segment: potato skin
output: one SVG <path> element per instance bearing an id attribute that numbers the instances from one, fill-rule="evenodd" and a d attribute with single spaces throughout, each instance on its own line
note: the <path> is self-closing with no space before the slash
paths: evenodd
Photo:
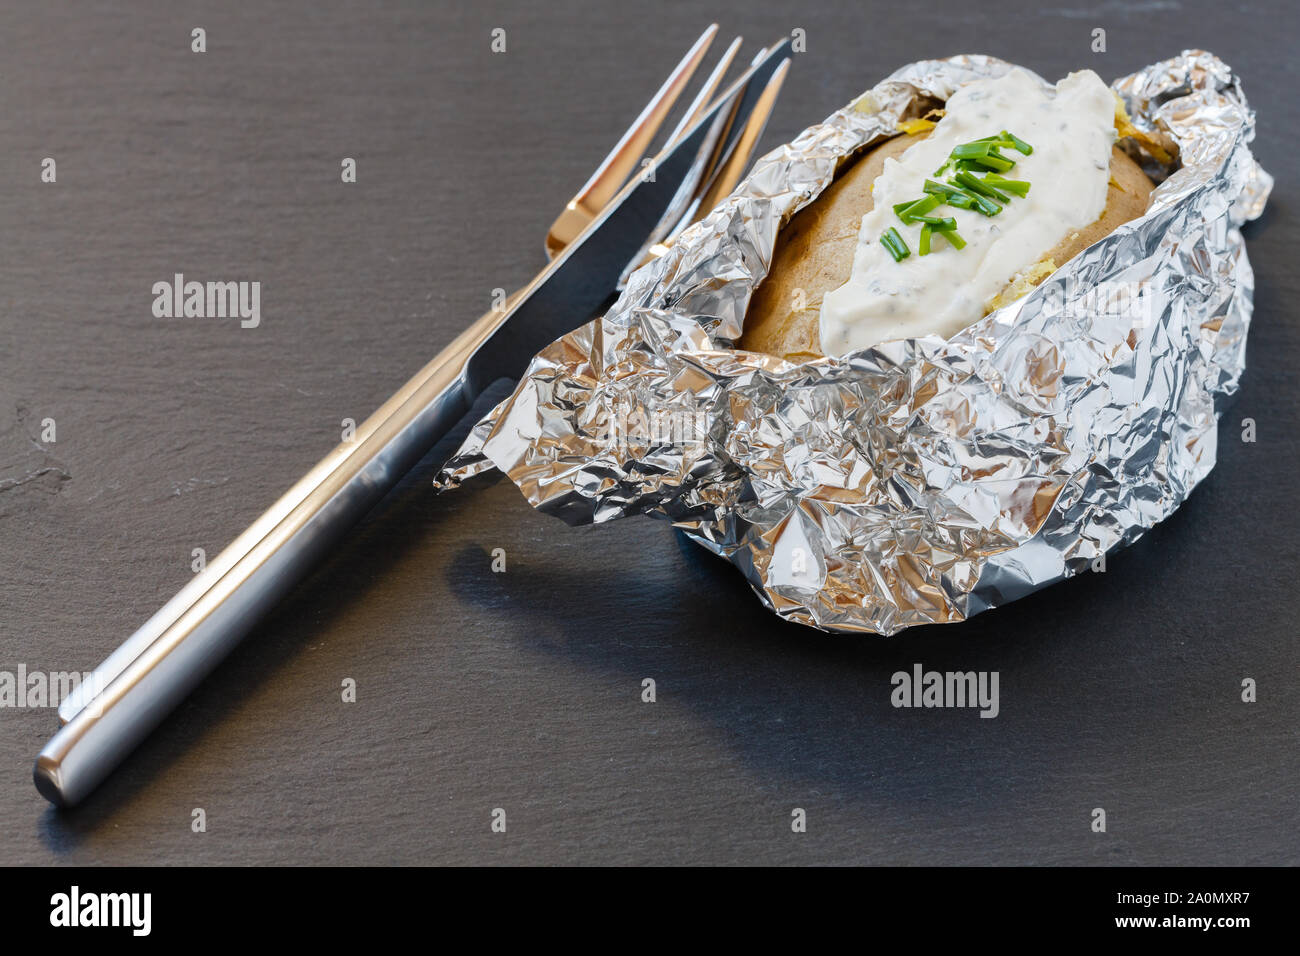
<path id="1" fill-rule="evenodd" d="M 887 158 L 896 158 L 928 133 L 898 135 L 874 147 L 840 171 L 832 184 L 815 200 L 795 215 L 778 235 L 770 271 L 756 289 L 749 304 L 739 348 L 803 362 L 820 356 L 819 315 L 824 295 L 844 284 L 850 275 L 862 217 L 872 209 L 871 189 Z M 1058 267 L 1120 225 L 1144 214 L 1153 185 L 1133 160 L 1116 146 L 1112 151 L 1107 203 L 1100 219 L 1063 240 L 1055 249 L 1043 251 Z"/>

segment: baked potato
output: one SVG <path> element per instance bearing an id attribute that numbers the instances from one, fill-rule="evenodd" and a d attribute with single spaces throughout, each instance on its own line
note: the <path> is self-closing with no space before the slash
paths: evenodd
<path id="1" fill-rule="evenodd" d="M 872 187 L 884 169 L 886 160 L 899 158 L 907 149 L 929 136 L 931 129 L 897 135 L 864 152 L 845 165 L 828 188 L 787 223 L 778 235 L 769 272 L 752 295 L 738 347 L 801 362 L 825 355 L 820 338 L 820 314 L 825 294 L 844 285 L 851 272 L 863 217 L 873 209 Z M 1109 184 L 1104 210 L 1096 221 L 1069 234 L 1052 249 L 1045 249 L 1038 268 L 1023 273 L 984 309 L 984 314 L 1024 294 L 1062 264 L 1124 223 L 1141 216 L 1146 210 L 1153 185 L 1139 166 L 1116 145 L 1111 151 Z"/>

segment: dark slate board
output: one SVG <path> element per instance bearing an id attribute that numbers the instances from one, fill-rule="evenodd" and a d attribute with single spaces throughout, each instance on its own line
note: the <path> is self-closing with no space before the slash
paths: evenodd
<path id="1" fill-rule="evenodd" d="M 78 811 L 54 812 L 30 785 L 31 760 L 56 723 L 51 709 L 0 709 L 0 863 L 734 863 L 1294 863 L 1300 860 L 1296 754 L 1297 402 L 1297 113 L 1294 6 L 1287 3 L 1003 3 L 995 20 L 970 3 L 812 5 L 743 0 L 654 8 L 574 3 L 181 5 L 161 1 L 126 5 L 30 4 L 0 12 L 4 56 L 0 86 L 0 568 L 0 671 L 90 669 L 188 579 L 191 548 L 218 550 L 337 441 L 342 418 L 362 418 L 489 301 L 492 288 L 515 288 L 540 265 L 546 225 L 709 19 L 757 45 L 802 27 L 807 35 L 765 139 L 782 143 L 908 59 L 987 51 L 1055 77 L 1084 66 L 1111 78 L 1194 45 L 1210 48 L 1236 67 L 1259 114 L 1258 156 L 1278 181 L 1268 215 L 1246 231 L 1259 285 L 1245 386 L 1220 431 L 1220 465 L 1176 516 L 1092 574 L 961 625 L 913 631 L 896 640 L 832 637 L 775 620 L 730 567 L 649 519 L 575 530 L 533 513 L 508 481 L 484 482 L 440 499 L 429 490 L 432 458 Z M 261 281 L 263 324 L 153 318 L 151 285 L 180 270 L 192 277 Z M 998 670 L 1002 714 L 892 709 L 889 675 L 918 661 L 935 670 Z M 358 158 L 359 182 L 339 183 L 343 156 Z M 42 157 L 57 158 L 58 184 L 39 183 Z M 191 27 L 207 29 L 208 53 L 190 53 Z M 36 443 L 44 417 L 57 420 L 57 443 Z M 1108 810 L 1108 833 L 1090 832 L 1091 809 Z M 492 28 L 507 29 L 507 53 L 489 52 Z M 508 833 L 489 832 L 494 807 L 507 809 Z M 1258 680 L 1258 703 L 1239 701 L 1244 677 Z M 658 703 L 640 702 L 642 678 L 657 680 Z M 808 832 L 791 833 L 793 807 L 808 810 Z M 507 550 L 507 573 L 489 571 L 491 549 Z M 1257 421 L 1258 442 L 1239 441 L 1244 417 Z M 1095 27 L 1107 29 L 1108 53 L 1090 51 Z M 339 698 L 346 677 L 359 682 L 357 704 Z M 206 810 L 207 833 L 190 830 L 195 807 Z"/>

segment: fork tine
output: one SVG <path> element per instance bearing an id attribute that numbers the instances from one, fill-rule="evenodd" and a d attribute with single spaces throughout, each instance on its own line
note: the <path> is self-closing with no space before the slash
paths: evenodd
<path id="1" fill-rule="evenodd" d="M 702 61 L 719 28 L 715 22 L 706 29 L 586 183 L 566 206 L 565 210 L 553 223 L 547 237 L 547 255 L 554 255 L 570 242 L 617 193 L 645 154 L 678 98 Z"/>
<path id="2" fill-rule="evenodd" d="M 733 40 L 697 94 L 695 99 L 669 137 L 666 146 L 672 144 L 703 115 L 712 102 L 715 94 L 727 72 L 728 72 L 743 41 L 742 36 L 737 36 Z"/>
<path id="3" fill-rule="evenodd" d="M 733 148 L 704 194 L 692 218 L 686 219 L 677 231 L 694 221 L 709 214 L 723 198 L 730 194 L 748 169 L 755 150 L 767 124 L 790 65 L 790 59 L 785 59 L 776 69 L 766 85 Z"/>
<path id="4" fill-rule="evenodd" d="M 718 112 L 711 124 L 708 134 L 702 142 L 690 169 L 656 226 L 650 231 L 640 251 L 629 260 L 620 277 L 616 288 L 621 292 L 632 272 L 647 261 L 663 254 L 667 247 L 663 243 L 671 241 L 670 237 L 680 230 L 683 222 L 698 205 L 700 195 L 714 176 L 722 143 L 733 123 L 737 110 L 749 87 L 749 78 L 737 82 L 730 106 Z"/>
<path id="5" fill-rule="evenodd" d="M 664 83 L 575 198 L 595 210 L 602 208 L 621 188 L 628 177 L 648 151 L 649 145 L 667 117 L 678 97 L 688 84 L 695 71 L 703 60 L 719 28 L 715 22 L 703 32 Z"/>
<path id="6" fill-rule="evenodd" d="M 785 58 L 774 72 L 756 102 L 752 112 L 740 134 L 729 147 L 723 145 L 712 159 L 707 172 L 698 182 L 693 199 L 685 208 L 673 227 L 655 238 L 624 272 L 620 287 L 636 267 L 665 253 L 677 237 L 685 228 L 708 215 L 724 197 L 730 194 L 748 167 L 754 151 L 763 133 L 790 64 L 790 60 Z"/>
<path id="7" fill-rule="evenodd" d="M 666 216 L 654 237 L 656 241 L 648 247 L 655 256 L 660 255 L 683 228 L 694 221 L 705 192 L 738 143 L 740 138 L 736 133 L 736 126 L 743 114 L 749 94 L 748 84 L 734 100 L 725 117 L 719 116 L 721 132 L 711 140 L 712 144 L 708 163 L 702 174 L 694 183 L 691 196 L 680 205 L 670 209 L 672 219 Z M 751 58 L 750 69 L 756 68 L 769 54 L 771 47 L 763 47 Z"/>
<path id="8" fill-rule="evenodd" d="M 728 194 L 747 166 L 769 117 L 789 64 L 788 57 L 782 59 L 756 97 L 749 96 L 750 72 L 765 60 L 778 55 L 778 47 L 768 47 L 755 56 L 750 68 L 733 89 L 734 98 L 731 107 L 718 115 L 709 139 L 703 144 L 694 171 L 686 179 L 661 221 L 650 234 L 640 253 L 631 260 L 621 276 L 618 288 L 622 290 L 632 272 L 652 259 L 664 254 L 680 232 L 713 208 L 700 205 L 709 193 L 719 199 L 726 194 L 719 191 L 723 186 Z M 739 147 L 741 152 L 739 160 L 734 158 Z M 742 128 L 734 130 L 738 121 Z"/>

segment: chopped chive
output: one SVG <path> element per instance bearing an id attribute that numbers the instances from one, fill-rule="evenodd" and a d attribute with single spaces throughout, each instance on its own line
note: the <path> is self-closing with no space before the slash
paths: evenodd
<path id="1" fill-rule="evenodd" d="M 1027 181 L 1007 179 L 994 173 L 989 173 L 983 179 L 984 183 L 1006 192 L 1013 193 L 1023 198 L 1027 195 L 1031 184 Z"/>
<path id="2" fill-rule="evenodd" d="M 962 161 L 957 164 L 957 171 L 963 171 L 975 173 L 996 172 L 1008 172 L 1015 164 L 999 162 L 991 156 L 980 160 L 970 160 Z"/>
<path id="3" fill-rule="evenodd" d="M 1005 178 L 1002 174 L 1015 166 L 1015 161 L 1000 153 L 999 149 L 1014 149 L 1026 156 L 1032 153 L 1033 147 L 1004 129 L 998 134 L 988 136 L 954 147 L 942 166 L 931 175 L 939 177 L 951 172 L 945 184 L 928 178 L 923 185 L 924 198 L 896 204 L 893 208 L 901 222 L 921 224 L 918 252 L 923 256 L 932 253 L 934 233 L 941 235 L 955 248 L 960 250 L 967 244 L 957 231 L 955 218 L 929 214 L 941 205 L 976 211 L 987 217 L 998 215 L 1013 196 L 1026 197 L 1031 185 L 1028 181 Z M 900 261 L 911 253 L 897 229 L 891 227 L 881 235 L 880 241 L 896 261 Z"/>
<path id="4" fill-rule="evenodd" d="M 985 137 L 972 141 L 975 143 L 985 143 L 998 148 L 1014 148 L 1014 142 L 1010 139 L 997 134 L 993 136 Z"/>
<path id="5" fill-rule="evenodd" d="M 1004 204 L 1010 201 L 1008 197 L 970 172 L 960 172 L 954 177 L 959 184 L 972 191 L 996 200 Z"/>
<path id="6" fill-rule="evenodd" d="M 927 195 L 923 198 L 919 200 L 908 209 L 905 214 L 907 218 L 912 219 L 921 215 L 927 214 L 942 204 L 941 200 L 937 197 Z"/>
<path id="7" fill-rule="evenodd" d="M 954 218 L 948 217 L 914 216 L 911 221 L 929 225 L 940 229 L 956 228 L 956 222 Z"/>
<path id="8" fill-rule="evenodd" d="M 952 197 L 961 194 L 960 190 L 951 186 L 946 185 L 930 179 L 926 179 L 924 184 L 923 191 L 928 194 L 935 196 Z"/>
<path id="9" fill-rule="evenodd" d="M 1003 139 L 1011 141 L 1010 145 L 1024 155 L 1030 155 L 1033 151 L 1033 147 L 1029 144 L 1005 130 L 999 135 Z"/>
<path id="10" fill-rule="evenodd" d="M 988 154 L 980 157 L 960 160 L 955 164 L 960 170 L 981 172 L 988 171 L 1006 172 L 1015 166 L 1014 162 L 992 151 Z"/>
<path id="11" fill-rule="evenodd" d="M 966 243 L 954 227 L 951 229 L 937 229 L 941 235 L 949 241 L 955 248 L 959 250 L 965 247 Z"/>
<path id="12" fill-rule="evenodd" d="M 998 149 L 1006 148 L 1015 149 L 1024 155 L 1032 153 L 1032 146 L 1005 130 L 997 134 L 984 137 L 954 147 L 945 161 L 932 175 L 938 177 L 954 169 L 961 172 L 1004 172 L 1015 166 L 1015 161 L 1001 154 Z"/>
<path id="13" fill-rule="evenodd" d="M 957 192 L 951 197 L 945 200 L 946 204 L 957 208 L 969 210 L 977 210 L 978 204 L 977 200 L 982 197 L 974 196 L 965 192 Z"/>
<path id="14" fill-rule="evenodd" d="M 941 176 L 954 167 L 955 160 L 950 154 L 941 167 L 934 171 L 933 176 Z"/>
<path id="15" fill-rule="evenodd" d="M 926 193 L 938 197 L 943 197 L 943 202 L 956 208 L 969 209 L 975 209 L 977 205 L 975 196 L 962 189 L 927 179 L 923 188 Z"/>
<path id="16" fill-rule="evenodd" d="M 902 237 L 894 227 L 890 227 L 880 236 L 880 241 L 897 263 L 911 254 Z"/>
<path id="17" fill-rule="evenodd" d="M 915 217 L 929 213 L 943 202 L 936 196 L 928 195 L 921 199 L 898 204 L 893 207 L 895 214 L 905 223 L 912 221 Z"/>
<path id="18" fill-rule="evenodd" d="M 971 200 L 973 209 L 989 217 L 997 215 L 1003 208 L 990 198 L 970 189 L 960 190 Z M 954 185 L 959 185 L 955 179 L 950 179 L 949 184 Z M 953 200 L 949 200 L 950 205 L 954 204 Z"/>
<path id="19" fill-rule="evenodd" d="M 955 161 L 958 168 L 970 169 L 968 164 L 999 171 L 1004 171 L 1014 167 L 1014 162 L 1001 155 L 997 150 L 998 141 L 977 141 L 956 146 L 950 153 L 950 161 Z"/>

